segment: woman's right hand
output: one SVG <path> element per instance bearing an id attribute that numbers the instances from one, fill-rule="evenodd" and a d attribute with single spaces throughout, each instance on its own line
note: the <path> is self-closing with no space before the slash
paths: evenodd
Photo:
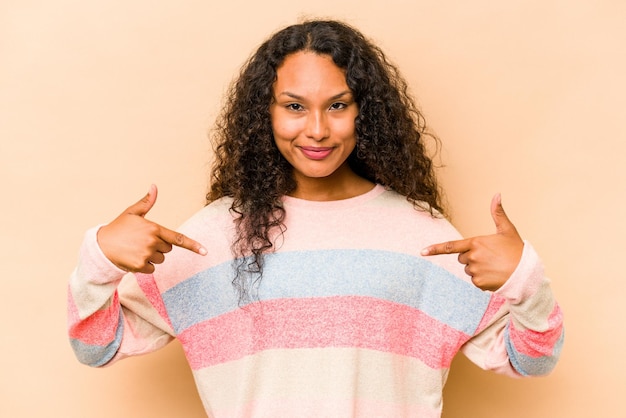
<path id="1" fill-rule="evenodd" d="M 187 249 L 201 255 L 206 255 L 207 251 L 201 244 L 189 238 L 182 234 L 145 219 L 145 216 L 153 206 L 157 197 L 157 186 L 152 185 L 147 195 L 139 201 L 128 208 L 109 224 L 100 228 L 97 234 L 97 241 L 105 256 L 118 267 L 129 272 L 153 273 L 155 269 L 154 264 L 161 264 L 165 258 L 165 254 L 172 250 L 173 245 Z"/>

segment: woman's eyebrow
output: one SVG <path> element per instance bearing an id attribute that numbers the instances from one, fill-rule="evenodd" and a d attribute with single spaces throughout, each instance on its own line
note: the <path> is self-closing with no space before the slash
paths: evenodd
<path id="1" fill-rule="evenodd" d="M 304 97 L 294 93 L 287 91 L 283 91 L 276 96 L 279 97 L 284 95 L 289 97 L 293 99 L 302 101 L 306 99 Z M 336 100 L 341 98 L 347 95 L 351 95 L 353 93 L 349 90 L 345 90 L 329 98 L 329 100 Z"/>

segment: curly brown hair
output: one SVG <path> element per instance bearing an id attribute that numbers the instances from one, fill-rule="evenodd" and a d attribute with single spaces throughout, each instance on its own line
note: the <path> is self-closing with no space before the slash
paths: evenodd
<path id="1" fill-rule="evenodd" d="M 426 132 L 424 118 L 409 93 L 407 84 L 395 66 L 389 62 L 382 50 L 367 39 L 357 30 L 345 23 L 336 21 L 314 20 L 284 28 L 265 41 L 249 59 L 226 95 L 226 102 L 212 135 L 215 157 L 209 191 L 206 196 L 207 204 L 226 196 L 233 198 L 231 211 L 235 213 L 237 233 L 232 249 L 238 263 L 233 284 L 239 293 L 240 302 L 249 300 L 251 290 L 262 276 L 264 254 L 272 249 L 275 237 L 283 232 L 285 212 L 281 198 L 296 189 L 291 166 L 280 153 L 274 141 L 269 110 L 273 99 L 273 85 L 276 80 L 277 69 L 288 55 L 301 51 L 307 51 L 330 56 L 338 67 L 345 71 L 347 84 L 352 91 L 359 110 L 355 123 L 356 147 L 348 159 L 351 168 L 358 175 L 402 194 L 419 209 L 443 214 L 441 195 L 434 174 L 432 160 L 427 154 L 423 139 Z M 438 146 L 438 139 L 432 135 L 427 135 L 433 138 Z"/>

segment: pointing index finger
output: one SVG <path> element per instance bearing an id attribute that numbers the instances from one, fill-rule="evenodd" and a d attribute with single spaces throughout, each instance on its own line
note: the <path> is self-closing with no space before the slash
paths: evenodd
<path id="1" fill-rule="evenodd" d="M 469 250 L 469 239 L 464 239 L 462 240 L 450 241 L 436 244 L 429 246 L 425 248 L 421 251 L 421 255 L 426 256 L 438 255 L 443 254 L 452 254 L 461 253 L 465 252 Z"/>
<path id="2" fill-rule="evenodd" d="M 192 251 L 201 255 L 206 255 L 207 251 L 201 244 L 194 240 L 188 237 L 181 233 L 168 229 L 164 227 L 161 227 L 159 235 L 162 240 L 170 244 Z"/>

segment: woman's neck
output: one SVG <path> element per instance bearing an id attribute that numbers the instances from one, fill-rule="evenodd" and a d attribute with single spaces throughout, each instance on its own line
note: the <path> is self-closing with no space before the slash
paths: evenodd
<path id="1" fill-rule="evenodd" d="M 375 185 L 370 181 L 354 173 L 348 166 L 338 170 L 330 176 L 322 178 L 318 178 L 300 177 L 296 175 L 296 181 L 297 185 L 295 190 L 288 195 L 305 200 L 318 201 L 329 201 L 346 199 L 361 195 L 371 190 Z"/>

